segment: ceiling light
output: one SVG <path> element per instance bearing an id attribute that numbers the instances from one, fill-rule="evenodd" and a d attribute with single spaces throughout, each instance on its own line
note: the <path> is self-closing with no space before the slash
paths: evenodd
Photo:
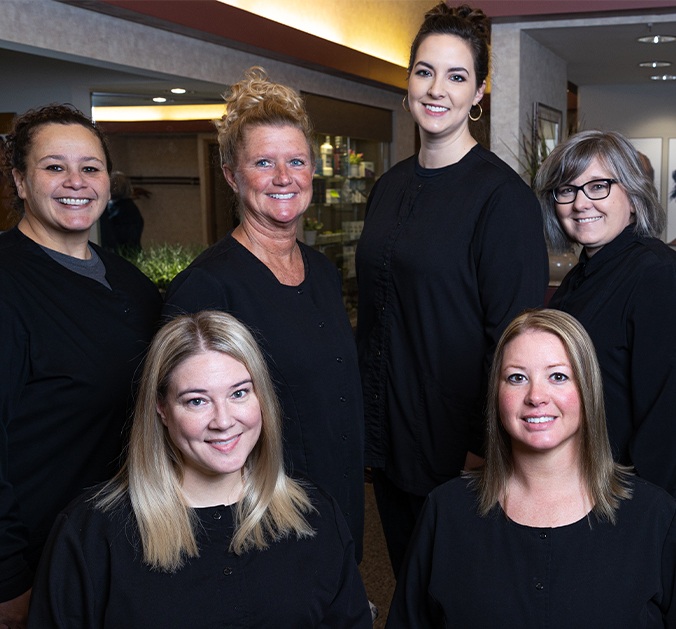
<path id="1" fill-rule="evenodd" d="M 676 37 L 668 35 L 650 35 L 637 38 L 637 41 L 643 43 L 657 44 L 668 43 L 676 41 Z"/>
<path id="2" fill-rule="evenodd" d="M 178 87 L 174 88 L 173 87 L 170 91 L 174 94 L 184 94 L 186 93 L 186 89 Z"/>
<path id="3" fill-rule="evenodd" d="M 645 61 L 647 62 L 642 62 L 638 64 L 641 67 L 652 68 L 667 67 L 672 65 L 671 62 L 665 61 Z"/>
<path id="4" fill-rule="evenodd" d="M 654 75 L 650 77 L 653 80 L 660 81 L 658 80 L 665 81 L 672 81 L 676 80 L 676 75 L 666 74 L 662 75 Z"/>
<path id="5" fill-rule="evenodd" d="M 154 97 L 152 100 L 157 103 L 164 103 L 168 100 L 164 97 Z"/>

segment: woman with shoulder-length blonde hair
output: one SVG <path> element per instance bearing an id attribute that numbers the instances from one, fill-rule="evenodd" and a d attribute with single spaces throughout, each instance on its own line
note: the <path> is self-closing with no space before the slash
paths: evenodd
<path id="1" fill-rule="evenodd" d="M 396 588 L 387 627 L 407 629 L 443 626 L 485 628 L 500 626 L 534 628 L 609 627 L 630 629 L 676 627 L 676 501 L 663 490 L 638 477 L 612 459 L 606 429 L 601 375 L 591 339 L 575 318 L 557 310 L 533 310 L 522 313 L 507 326 L 497 346 L 489 380 L 486 460 L 484 466 L 436 489 L 428 497 Z"/>
<path id="2" fill-rule="evenodd" d="M 252 335 L 243 324 L 227 313 L 208 311 L 176 318 L 162 328 L 151 345 L 143 372 L 126 463 L 115 478 L 70 506 L 56 520 L 34 588 L 29 627 L 197 626 L 270 626 L 278 622 L 296 627 L 370 627 L 370 611 L 354 558 L 353 542 L 335 501 L 309 484 L 302 484 L 285 475 L 282 456 L 280 411 L 264 359 Z"/>

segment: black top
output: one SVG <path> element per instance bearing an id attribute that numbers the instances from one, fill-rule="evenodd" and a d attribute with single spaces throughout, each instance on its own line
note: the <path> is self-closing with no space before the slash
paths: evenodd
<path id="1" fill-rule="evenodd" d="M 314 538 L 298 539 L 294 536 L 270 545 L 268 549 L 235 555 L 228 549 L 233 530 L 233 509 L 220 506 L 194 509 L 200 521 L 196 532 L 201 556 L 190 560 L 176 573 L 154 571 L 142 562 L 142 549 L 131 509 L 128 504 L 112 513 L 101 513 L 82 497 L 58 517 L 45 551 L 32 594 L 28 626 L 37 629 L 104 629 L 193 628 L 264 629 L 273 628 L 371 629 L 372 625 L 367 599 L 354 557 L 353 541 L 335 501 L 315 490 L 308 492 L 319 513 L 308 514 L 307 520 L 317 532 Z"/>
<path id="2" fill-rule="evenodd" d="M 284 447 L 288 471 L 308 478 L 335 497 L 343 512 L 354 537 L 358 561 L 362 552 L 364 506 L 363 449 L 363 406 L 354 338 L 342 300 L 341 282 L 336 267 L 322 254 L 299 242 L 305 265 L 305 279 L 299 286 L 282 285 L 267 266 L 229 235 L 197 258 L 169 287 L 164 313 L 169 316 L 208 309 L 217 309 L 227 311 L 248 325 L 258 340 L 265 355 L 282 406 Z"/>
<path id="3" fill-rule="evenodd" d="M 483 440 L 482 415 L 488 370 L 494 348 L 504 328 L 522 309 L 542 305 L 548 278 L 548 264 L 539 205 L 533 193 L 515 172 L 494 155 L 477 144 L 459 163 L 431 171 L 419 167 L 414 156 L 396 165 L 377 182 L 369 198 L 364 229 L 358 244 L 356 258 L 359 288 L 359 304 L 357 338 L 364 393 L 366 422 L 366 464 L 382 468 L 402 490 L 424 496 L 435 486 L 460 473 L 468 449 L 480 454 Z"/>
<path id="4" fill-rule="evenodd" d="M 552 298 L 549 306 L 571 313 L 584 325 L 594 343 L 603 375 L 609 436 L 614 455 L 621 463 L 634 465 L 639 475 L 661 486 L 676 496 L 676 253 L 658 239 L 635 236 L 631 225 L 611 242 L 604 246 L 589 259 L 583 251 L 579 264 L 570 271 Z"/>
<path id="5" fill-rule="evenodd" d="M 116 470 L 123 440 L 123 427 L 129 415 L 133 378 L 159 318 L 161 301 L 157 290 L 141 272 L 118 256 L 92 245 L 106 267 L 106 278 L 112 290 L 59 264 L 16 228 L 0 236 L 0 335 L 3 355 L 0 360 L 0 600 L 10 600 L 28 588 L 43 545 L 57 513 L 85 488 L 108 478 Z"/>
<path id="6" fill-rule="evenodd" d="M 571 525 L 553 528 L 538 528 L 521 525 L 509 520 L 498 505 L 484 518 L 476 513 L 476 494 L 468 488 L 465 479 L 455 479 L 431 493 L 425 505 L 397 585 L 387 624 L 388 629 L 473 628 L 563 629 L 582 628 L 651 629 L 676 627 L 676 502 L 664 490 L 635 478 L 633 499 L 620 501 L 616 525 L 600 521 L 592 514 Z"/>

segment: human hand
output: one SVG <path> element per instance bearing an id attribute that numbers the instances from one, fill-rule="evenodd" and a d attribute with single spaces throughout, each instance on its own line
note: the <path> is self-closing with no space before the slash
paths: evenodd
<path id="1" fill-rule="evenodd" d="M 26 629 L 27 625 L 28 611 L 31 593 L 30 589 L 17 597 L 8 601 L 0 602 L 0 629 Z"/>

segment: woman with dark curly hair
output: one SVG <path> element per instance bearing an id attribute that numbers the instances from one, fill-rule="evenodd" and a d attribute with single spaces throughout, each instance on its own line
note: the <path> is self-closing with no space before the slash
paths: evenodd
<path id="1" fill-rule="evenodd" d="M 16 227 L 0 235 L 0 330 L 3 350 L 0 360 L 0 625 L 19 626 L 25 616 L 32 577 L 48 533 L 57 513 L 86 487 L 109 478 L 116 471 L 123 444 L 123 428 L 130 410 L 133 377 L 159 318 L 161 303 L 158 291 L 140 271 L 120 257 L 89 242 L 90 231 L 103 212 L 110 197 L 109 179 L 111 162 L 103 134 L 85 115 L 69 105 L 49 105 L 18 116 L 4 145 L 3 174 L 13 183 L 20 219 Z"/>
<path id="2" fill-rule="evenodd" d="M 396 165 L 376 183 L 367 205 L 364 229 L 357 248 L 359 299 L 357 338 L 364 393 L 366 422 L 366 464 L 372 467 L 375 492 L 395 575 L 425 496 L 435 486 L 455 476 L 483 451 L 482 405 L 492 352 L 504 327 L 520 311 L 543 303 L 548 277 L 548 264 L 537 200 L 518 174 L 474 139 L 469 120 L 479 120 L 488 71 L 490 23 L 483 12 L 464 5 L 454 9 L 442 2 L 429 11 L 410 49 L 408 89 L 403 105 L 418 125 L 421 143 L 420 153 Z"/>

